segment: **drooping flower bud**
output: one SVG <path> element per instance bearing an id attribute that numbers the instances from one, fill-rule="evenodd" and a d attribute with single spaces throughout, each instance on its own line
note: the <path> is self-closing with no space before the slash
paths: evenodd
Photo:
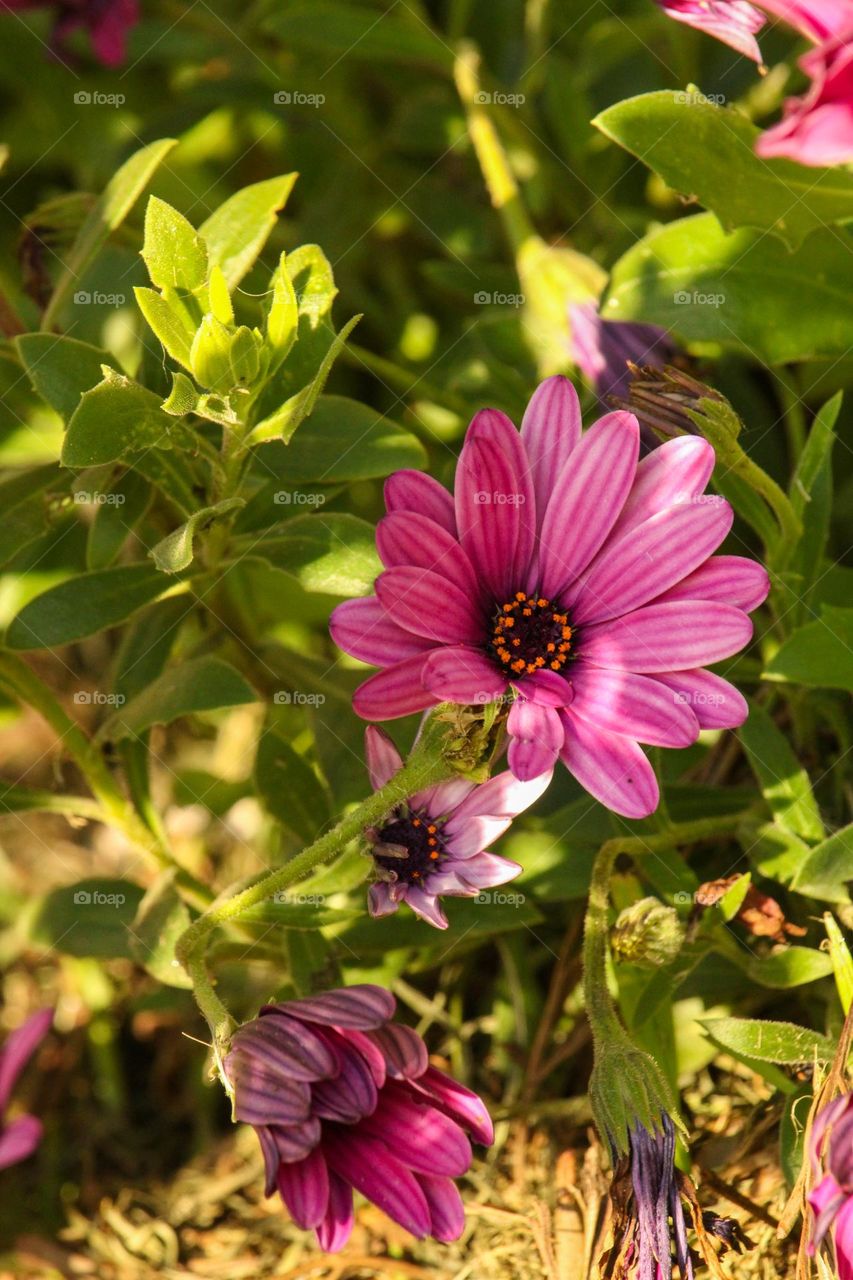
<path id="1" fill-rule="evenodd" d="M 611 947 L 617 959 L 646 968 L 657 968 L 671 963 L 679 953 L 684 940 L 685 931 L 674 908 L 666 905 L 652 897 L 646 897 L 633 903 L 622 911 L 616 921 L 611 936 Z"/>

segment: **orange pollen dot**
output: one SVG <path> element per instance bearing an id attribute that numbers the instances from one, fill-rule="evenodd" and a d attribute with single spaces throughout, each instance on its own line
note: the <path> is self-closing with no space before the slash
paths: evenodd
<path id="1" fill-rule="evenodd" d="M 420 818 L 416 818 L 414 819 L 413 820 L 413 825 L 417 827 L 421 825 L 421 820 Z"/>
<path id="2" fill-rule="evenodd" d="M 560 661 L 556 660 L 549 664 L 552 670 L 558 671 L 562 665 Z"/>
<path id="3" fill-rule="evenodd" d="M 431 852 L 429 856 L 431 860 L 436 860 L 440 857 L 439 856 L 438 852 Z"/>
<path id="4" fill-rule="evenodd" d="M 550 602 L 546 599 L 540 597 L 536 602 L 539 608 L 547 608 Z"/>
<path id="5" fill-rule="evenodd" d="M 527 598 L 524 592 L 516 592 L 515 599 L 519 602 L 524 602 Z"/>
<path id="6" fill-rule="evenodd" d="M 427 827 L 427 831 L 432 835 L 437 831 L 437 827 L 435 824 L 431 824 Z"/>

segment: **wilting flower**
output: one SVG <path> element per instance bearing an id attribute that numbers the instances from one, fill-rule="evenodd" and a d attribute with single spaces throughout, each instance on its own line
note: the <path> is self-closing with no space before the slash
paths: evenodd
<path id="1" fill-rule="evenodd" d="M 782 120 L 759 137 L 756 143 L 756 152 L 763 157 L 785 156 L 806 165 L 817 166 L 843 164 L 853 160 L 853 26 L 852 15 L 847 15 L 850 23 L 846 33 L 832 36 L 805 54 L 798 63 L 811 79 L 811 85 L 804 97 L 787 99 Z"/>
<path id="2" fill-rule="evenodd" d="M 815 1215 L 810 1252 L 815 1253 L 831 1231 L 834 1242 L 838 1280 L 853 1280 L 853 1094 L 846 1093 L 825 1106 L 818 1115 L 810 1139 L 810 1154 L 815 1176 L 825 1175 L 808 1198 Z"/>
<path id="3" fill-rule="evenodd" d="M 469 1138 L 487 1145 L 493 1141 L 493 1126 L 480 1098 L 428 1063 L 426 1045 L 413 1029 L 391 1022 L 397 1002 L 389 992 L 375 985 L 359 985 L 309 998 L 265 1006 L 258 1018 L 237 1029 L 223 1067 L 234 1099 L 234 1116 L 255 1127 L 264 1156 L 268 1196 L 277 1188 L 294 1221 L 302 1228 L 315 1229 L 320 1248 L 333 1253 L 345 1245 L 353 1226 L 353 1188 L 361 1192 L 416 1238 L 457 1239 L 465 1225 L 462 1201 L 453 1179 L 467 1172 L 473 1158 Z"/>
<path id="4" fill-rule="evenodd" d="M 23 1115 L 9 1121 L 4 1119 L 13 1088 L 21 1072 L 50 1029 L 53 1015 L 51 1010 L 45 1009 L 34 1014 L 23 1024 L 9 1034 L 0 1052 L 0 1170 L 28 1158 L 38 1146 L 42 1136 L 42 1124 L 35 1116 Z"/>
<path id="5" fill-rule="evenodd" d="M 128 32 L 139 20 L 138 0 L 0 0 L 0 8 L 17 11 L 48 7 L 55 9 L 55 20 L 51 35 L 52 49 L 62 58 L 67 58 L 67 41 L 77 29 L 88 31 L 95 55 L 106 67 L 120 66 L 126 55 L 126 41 Z"/>
<path id="6" fill-rule="evenodd" d="M 461 777 L 442 782 L 412 796 L 390 813 L 381 827 L 369 830 L 377 879 L 368 892 L 371 916 L 391 914 L 405 901 L 421 918 L 442 929 L 448 924 L 438 900 L 440 896 L 469 897 L 513 879 L 522 869 L 519 864 L 488 852 L 486 847 L 506 831 L 513 819 L 540 796 L 551 780 L 548 772 L 529 782 L 520 782 L 509 772 L 504 772 L 479 785 Z M 401 768 L 402 760 L 391 739 L 379 729 L 369 725 L 365 734 L 367 760 L 372 786 L 378 791 Z"/>
<path id="7" fill-rule="evenodd" d="M 757 62 L 761 63 L 761 53 L 754 35 L 764 26 L 765 17 L 754 5 L 742 0 L 655 0 L 669 17 L 709 34 Z"/>
<path id="8" fill-rule="evenodd" d="M 570 305 L 569 312 L 571 331 L 571 358 L 595 390 L 600 401 L 605 405 L 610 397 L 624 398 L 628 393 L 631 376 L 631 363 L 661 369 L 671 358 L 675 349 L 673 342 L 666 330 L 656 325 L 604 320 L 595 302 Z"/>
<path id="9" fill-rule="evenodd" d="M 659 1127 L 651 1131 L 637 1122 L 630 1131 L 630 1154 L 616 1165 L 612 1195 L 615 1211 L 614 1233 L 616 1244 L 605 1274 L 624 1280 L 661 1280 L 672 1275 L 673 1249 L 682 1280 L 693 1280 L 694 1270 L 687 1241 L 687 1229 L 678 1176 L 674 1163 L 675 1133 L 671 1119 L 664 1113 Z"/>
<path id="10" fill-rule="evenodd" d="M 386 482 L 387 515 L 377 526 L 377 547 L 386 570 L 377 579 L 375 596 L 345 602 L 332 613 L 331 633 L 342 650 L 383 669 L 356 690 L 353 708 L 368 721 L 403 716 L 442 702 L 480 705 L 510 694 L 508 766 L 519 780 L 530 780 L 551 769 L 558 755 L 583 787 L 614 811 L 633 818 L 649 815 L 659 802 L 655 774 L 638 743 L 675 747 L 692 744 L 701 730 L 742 724 L 748 709 L 738 690 L 703 667 L 732 655 L 748 642 L 753 630 L 747 616 L 767 595 L 768 577 L 762 566 L 738 556 L 711 557 L 731 528 L 732 512 L 724 499 L 702 496 L 714 465 L 713 448 L 699 436 L 669 440 L 638 463 L 639 431 L 635 416 L 620 410 L 604 416 L 582 435 L 578 397 L 568 380 L 558 376 L 541 383 L 528 406 L 520 432 L 496 409 L 478 412 L 468 430 L 456 470 L 455 498 L 427 474 L 401 470 Z"/>

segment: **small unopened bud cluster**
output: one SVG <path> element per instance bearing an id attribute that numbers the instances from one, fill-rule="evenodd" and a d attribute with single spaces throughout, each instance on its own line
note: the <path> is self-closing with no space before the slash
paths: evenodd
<path id="1" fill-rule="evenodd" d="M 684 928 L 675 909 L 662 903 L 653 897 L 646 897 L 633 903 L 622 911 L 616 921 L 611 934 L 611 948 L 616 959 L 646 968 L 658 968 L 671 963 L 679 953 L 684 940 Z"/>

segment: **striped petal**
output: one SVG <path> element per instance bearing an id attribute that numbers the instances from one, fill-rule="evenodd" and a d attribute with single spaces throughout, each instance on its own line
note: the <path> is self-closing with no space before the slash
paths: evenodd
<path id="1" fill-rule="evenodd" d="M 380 790 L 402 766 L 402 757 L 389 736 L 376 726 L 370 725 L 365 729 L 365 753 L 371 785 L 375 791 Z"/>
<path id="2" fill-rule="evenodd" d="M 430 1105 L 426 1100 L 401 1087 L 390 1084 L 383 1090 L 379 1106 L 372 1116 L 361 1125 L 360 1131 L 370 1133 L 384 1141 L 389 1148 L 397 1152 L 407 1167 L 416 1172 L 447 1176 L 462 1176 L 471 1165 L 472 1155 L 470 1143 L 460 1127 L 446 1115 Z"/>
<path id="3" fill-rule="evenodd" d="M 756 561 L 743 557 L 722 555 L 714 557 L 670 588 L 661 598 L 661 602 L 686 599 L 697 599 L 728 604 L 749 613 L 763 603 L 770 589 L 770 580 L 764 567 Z"/>
<path id="4" fill-rule="evenodd" d="M 435 643 L 452 644 L 477 644 L 483 633 L 483 623 L 470 596 L 438 574 L 424 569 L 405 566 L 384 571 L 376 581 L 376 591 L 383 608 L 398 625 Z"/>
<path id="5" fill-rule="evenodd" d="M 422 675 L 423 683 L 436 700 L 465 704 L 486 704 L 501 696 L 507 688 L 506 678 L 478 648 L 463 645 L 433 650 L 424 663 Z"/>
<path id="6" fill-rule="evenodd" d="M 529 537 L 529 521 L 534 517 L 531 481 L 530 476 L 516 474 L 510 456 L 494 441 L 473 433 L 478 414 L 467 436 L 457 465 L 455 491 L 456 515 L 461 543 L 484 583 L 496 600 L 504 600 L 520 579 L 516 577 L 515 569 L 518 547 Z M 528 507 L 522 520 L 522 507 Z"/>
<path id="7" fill-rule="evenodd" d="M 324 1150 L 331 1169 L 375 1204 L 392 1219 L 418 1239 L 424 1238 L 430 1231 L 430 1214 L 426 1199 L 410 1170 L 388 1150 L 383 1142 L 359 1129 L 347 1132 L 328 1130 L 324 1138 Z"/>
<path id="8" fill-rule="evenodd" d="M 636 819 L 648 816 L 658 805 L 659 793 L 654 771 L 638 744 L 629 738 L 600 730 L 586 723 L 570 709 L 561 713 L 565 735 L 564 747 L 559 755 L 569 771 L 592 796 L 614 812 L 628 818 Z"/>
<path id="9" fill-rule="evenodd" d="M 430 1234 L 439 1241 L 447 1243 L 457 1240 L 462 1234 L 465 1224 L 465 1214 L 462 1198 L 454 1182 L 449 1177 L 436 1177 L 425 1174 L 417 1174 L 417 1180 L 428 1203 L 431 1221 Z"/>
<path id="10" fill-rule="evenodd" d="M 477 598 L 480 588 L 473 566 L 457 540 L 441 526 L 419 513 L 399 512 L 384 517 L 377 525 L 376 534 L 377 550 L 386 568 L 410 566 L 428 570 L 445 578 L 461 589 L 467 596 Z"/>
<path id="11" fill-rule="evenodd" d="M 571 381 L 562 375 L 555 375 L 540 383 L 530 400 L 522 421 L 521 436 L 526 452 L 534 488 L 538 527 L 540 527 L 554 479 L 581 438 L 581 412 L 577 393 Z"/>
<path id="12" fill-rule="evenodd" d="M 708 442 L 698 436 L 684 436 L 667 441 L 655 449 L 639 462 L 631 490 L 621 514 L 614 527 L 612 537 L 620 537 L 658 513 L 675 505 L 688 504 L 704 491 L 713 471 L 715 460 L 714 450 Z"/>
<path id="13" fill-rule="evenodd" d="M 559 711 L 554 708 L 541 706 L 518 698 L 512 705 L 507 721 L 507 730 L 510 740 L 508 750 L 508 762 L 515 777 L 522 781 L 531 781 L 543 775 L 549 776 L 563 742 L 563 734 Z"/>
<path id="14" fill-rule="evenodd" d="M 413 1030 L 403 1024 L 390 1023 L 369 1033 L 371 1039 L 378 1048 L 384 1058 L 389 1076 L 400 1079 L 410 1079 L 422 1075 L 429 1065 L 428 1055 L 424 1040 Z"/>
<path id="15" fill-rule="evenodd" d="M 534 550 L 536 535 L 536 497 L 530 460 L 519 432 L 507 415 L 495 410 L 485 410 L 475 415 L 465 440 L 493 446 L 508 464 L 514 487 L 509 491 L 514 500 L 512 504 L 516 509 L 517 531 L 513 556 L 507 568 L 507 580 L 511 585 L 520 583 L 524 578 Z M 493 495 L 492 505 L 497 505 Z"/>
<path id="16" fill-rule="evenodd" d="M 426 655 L 422 654 L 397 663 L 369 678 L 359 686 L 353 696 L 353 708 L 360 717 L 367 720 L 393 719 L 420 711 L 435 704 L 437 698 L 423 687 L 421 676 Z"/>
<path id="17" fill-rule="evenodd" d="M 398 626 L 382 607 L 377 597 L 364 597 L 345 601 L 333 610 L 329 624 L 330 632 L 335 643 L 341 650 L 362 661 L 381 667 L 389 666 L 427 651 L 432 647 L 432 642 L 424 637 L 414 635 Z"/>
<path id="18" fill-rule="evenodd" d="M 301 1161 L 279 1164 L 276 1182 L 279 1192 L 293 1220 L 303 1229 L 317 1228 L 327 1215 L 329 1204 L 329 1176 L 326 1161 L 320 1149 L 316 1148 Z"/>
<path id="19" fill-rule="evenodd" d="M 477 1143 L 488 1146 L 494 1142 L 494 1128 L 487 1108 L 479 1096 L 437 1068 L 430 1066 L 417 1083 L 417 1088 L 423 1091 L 449 1115 L 460 1123 Z"/>
<path id="20" fill-rule="evenodd" d="M 576 696 L 572 704 L 572 713 L 592 726 L 632 738 L 647 744 L 675 748 L 688 746 L 698 738 L 700 723 L 690 705 L 656 680 L 630 671 L 599 668 L 579 662 L 573 669 L 573 682 Z"/>
<path id="21" fill-rule="evenodd" d="M 317 1228 L 317 1240 L 320 1247 L 325 1253 L 337 1253 L 344 1247 L 350 1237 L 354 1221 L 352 1189 L 346 1181 L 329 1170 L 329 1200 L 327 1212 L 323 1221 Z"/>
<path id="22" fill-rule="evenodd" d="M 272 1015 L 283 1013 L 301 1021 L 358 1030 L 372 1030 L 382 1025 L 393 1016 L 396 1009 L 396 1001 L 393 995 L 384 988 L 373 984 L 356 984 L 346 988 L 340 988 L 325 992 L 318 996 L 283 1002 L 265 1007 L 261 1012 Z"/>
<path id="23" fill-rule="evenodd" d="M 654 603 L 620 618 L 585 628 L 582 643 L 583 659 L 597 665 L 645 673 L 669 672 L 700 667 L 727 658 L 744 647 L 752 636 L 752 624 L 742 611 L 726 605 L 687 600 L 670 603 Z"/>
<path id="24" fill-rule="evenodd" d="M 434 521 L 455 537 L 457 532 L 453 496 L 436 480 L 426 473 L 404 469 L 395 473 L 386 480 L 384 490 L 386 509 L 389 514 L 397 512 L 416 512 Z"/>
<path id="25" fill-rule="evenodd" d="M 745 722 L 749 713 L 748 703 L 741 693 L 731 684 L 720 676 L 702 669 L 660 674 L 654 678 L 673 692 L 676 697 L 691 709 L 702 729 L 736 728 Z"/>

